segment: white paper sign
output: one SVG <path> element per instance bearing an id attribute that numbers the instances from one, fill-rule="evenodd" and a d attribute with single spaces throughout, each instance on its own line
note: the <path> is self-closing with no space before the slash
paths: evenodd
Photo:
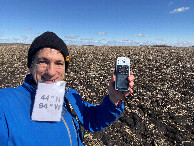
<path id="1" fill-rule="evenodd" d="M 38 86 L 36 93 L 34 105 L 32 113 L 32 120 L 39 121 L 60 121 L 61 117 L 62 110 L 63 106 L 65 90 L 66 81 L 59 81 L 51 84 L 42 83 L 39 83 Z"/>

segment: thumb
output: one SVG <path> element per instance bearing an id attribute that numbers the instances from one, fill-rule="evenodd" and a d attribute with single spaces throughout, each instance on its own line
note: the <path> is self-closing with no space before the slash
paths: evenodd
<path id="1" fill-rule="evenodd" d="M 113 80 L 114 83 L 116 79 L 116 76 L 114 74 L 112 78 Z"/>
<path id="2" fill-rule="evenodd" d="M 116 76 L 114 75 L 113 75 L 110 81 L 109 86 L 113 88 L 114 88 L 115 80 L 116 80 Z"/>

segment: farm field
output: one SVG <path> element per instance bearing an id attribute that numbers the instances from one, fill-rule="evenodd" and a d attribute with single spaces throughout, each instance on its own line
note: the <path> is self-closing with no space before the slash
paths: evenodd
<path id="1" fill-rule="evenodd" d="M 68 46 L 69 50 L 70 62 L 69 68 L 64 79 L 67 81 L 67 86 L 77 90 L 85 101 L 94 104 L 99 104 L 102 102 L 103 98 L 108 92 L 107 88 L 108 88 L 109 81 L 114 71 L 115 61 L 118 56 L 125 56 L 131 58 L 131 70 L 133 71 L 135 78 L 134 93 L 125 98 L 124 104 L 125 106 L 125 111 L 120 118 L 107 128 L 101 131 L 93 133 L 86 131 L 84 145 L 117 145 L 121 146 L 134 145 L 151 145 L 155 146 L 164 145 L 168 146 L 175 145 L 194 145 L 194 124 L 193 120 L 194 114 L 194 60 L 193 56 L 194 52 L 194 47 L 154 47 L 140 46 L 136 47 L 124 46 Z M 0 88 L 16 87 L 22 84 L 27 73 L 29 73 L 27 66 L 27 52 L 30 45 L 14 45 L 0 44 Z"/>

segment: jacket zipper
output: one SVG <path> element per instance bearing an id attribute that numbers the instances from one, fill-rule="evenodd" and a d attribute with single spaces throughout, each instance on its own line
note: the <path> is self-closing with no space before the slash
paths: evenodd
<path id="1" fill-rule="evenodd" d="M 67 129 L 70 140 L 70 145 L 72 146 L 72 140 L 70 131 L 68 126 L 63 116 L 62 115 L 62 119 Z"/>

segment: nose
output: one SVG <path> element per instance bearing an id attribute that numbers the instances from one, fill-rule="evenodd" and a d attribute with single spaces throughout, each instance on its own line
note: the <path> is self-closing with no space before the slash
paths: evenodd
<path id="1" fill-rule="evenodd" d="M 46 71 L 47 75 L 52 76 L 54 76 L 56 74 L 56 70 L 54 64 L 52 63 L 51 62 L 48 66 Z"/>

